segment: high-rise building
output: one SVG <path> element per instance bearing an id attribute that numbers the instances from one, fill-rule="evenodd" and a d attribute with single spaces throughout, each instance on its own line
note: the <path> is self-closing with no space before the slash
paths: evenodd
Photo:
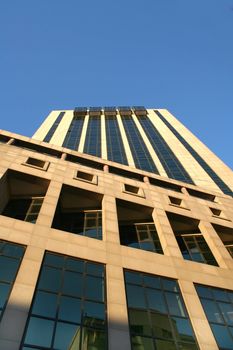
<path id="1" fill-rule="evenodd" d="M 0 133 L 0 349 L 5 350 L 57 349 L 62 350 L 233 350 L 233 182 L 232 171 L 175 118 L 166 110 L 154 110 L 141 107 L 94 107 L 90 108 L 77 108 L 71 111 L 53 111 L 31 138 L 4 131 Z"/>

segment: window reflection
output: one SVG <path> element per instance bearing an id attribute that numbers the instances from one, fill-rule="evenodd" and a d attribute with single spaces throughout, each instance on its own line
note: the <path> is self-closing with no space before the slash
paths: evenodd
<path id="1" fill-rule="evenodd" d="M 146 349 L 150 350 L 187 349 L 197 350 L 198 348 L 193 332 L 183 301 L 177 282 L 174 280 L 131 271 L 125 271 L 126 290 L 132 349 L 142 350 Z"/>
<path id="2" fill-rule="evenodd" d="M 25 251 L 25 247 L 20 245 L 1 240 L 0 241 L 0 320 L 1 320 L 5 308 L 14 282 L 23 257 Z"/>
<path id="3" fill-rule="evenodd" d="M 27 326 L 24 337 L 23 349 L 38 348 L 54 349 L 59 350 L 79 350 L 88 349 L 103 350 L 107 349 L 106 332 L 106 303 L 104 289 L 104 266 L 100 264 L 51 253 L 46 253 L 29 317 Z"/>
<path id="4" fill-rule="evenodd" d="M 196 289 L 200 298 L 203 307 L 207 318 L 209 322 L 214 335 L 216 339 L 218 345 L 220 349 L 229 350 L 233 349 L 233 292 L 231 291 L 218 288 L 196 285 Z"/>

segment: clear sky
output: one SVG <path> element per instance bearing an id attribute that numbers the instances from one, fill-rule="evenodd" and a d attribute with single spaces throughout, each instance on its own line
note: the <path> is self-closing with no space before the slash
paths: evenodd
<path id="1" fill-rule="evenodd" d="M 167 108 L 232 168 L 233 166 L 233 25 L 233 0 L 1 0 L 0 7 L 0 91 L 1 123 L 0 128 L 21 134 L 31 136 L 50 111 L 54 109 L 72 109 L 76 106 L 141 105 L 151 108 Z"/>

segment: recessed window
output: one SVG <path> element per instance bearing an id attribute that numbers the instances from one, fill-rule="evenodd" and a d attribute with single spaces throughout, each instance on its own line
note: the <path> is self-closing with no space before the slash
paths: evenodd
<path id="1" fill-rule="evenodd" d="M 49 163 L 35 158 L 29 157 L 25 163 L 23 164 L 26 165 L 30 166 L 43 170 L 47 170 Z"/>
<path id="2" fill-rule="evenodd" d="M 203 192 L 188 188 L 186 188 L 188 193 L 192 196 L 195 197 L 199 198 L 213 202 L 215 201 L 215 196 L 211 194 Z"/>
<path id="3" fill-rule="evenodd" d="M 232 257 L 233 259 L 233 228 L 230 228 L 219 225 L 213 224 L 212 225 L 220 238 L 222 241 L 224 245 Z"/>
<path id="4" fill-rule="evenodd" d="M 228 220 L 224 214 L 220 209 L 212 208 L 211 207 L 209 208 L 212 214 L 212 216 L 217 217 L 221 219 L 223 219 Z"/>
<path id="5" fill-rule="evenodd" d="M 207 318 L 217 343 L 220 349 L 233 349 L 233 334 L 232 330 L 233 320 L 233 292 L 228 290 L 206 286 L 200 285 L 196 285 L 196 289 L 200 299 Z"/>
<path id="6" fill-rule="evenodd" d="M 183 202 L 182 199 L 170 196 L 169 195 L 170 204 L 172 205 L 179 206 L 183 206 Z"/>
<path id="7" fill-rule="evenodd" d="M 152 208 L 135 204 L 127 201 L 117 200 L 117 210 L 119 229 L 120 236 L 120 240 L 121 244 L 130 247 L 154 252 L 158 253 L 163 254 L 163 252 L 157 232 L 155 225 L 152 220 Z"/>
<path id="8" fill-rule="evenodd" d="M 31 223 L 35 223 L 39 214 L 43 201 L 45 195 L 48 187 L 49 181 L 44 179 L 26 174 L 9 170 L 2 179 L 0 183 L 0 188 L 2 199 L 0 207 L 0 211 L 1 215 L 7 216 L 16 219 L 26 221 Z"/>
<path id="9" fill-rule="evenodd" d="M 23 349 L 33 348 L 38 349 L 96 349 L 107 350 L 107 308 L 105 290 L 105 268 L 103 264 L 93 262 L 68 256 L 60 255 L 47 252 L 43 261 L 39 279 L 35 291 L 32 306 L 29 313 L 26 329 L 23 338 Z"/>
<path id="10" fill-rule="evenodd" d="M 168 218 L 176 238 L 178 244 L 184 259 L 216 266 L 218 265 L 209 247 L 200 231 L 199 226 L 199 221 L 195 219 L 171 213 L 167 213 Z"/>
<path id="11" fill-rule="evenodd" d="M 92 174 L 81 171 L 77 171 L 74 178 L 78 180 L 94 184 L 97 184 L 97 176 Z"/>
<path id="12" fill-rule="evenodd" d="M 3 215 L 10 217 L 32 223 L 35 223 L 39 214 L 41 207 L 43 203 L 43 197 L 28 197 L 24 198 L 20 197 L 22 198 L 13 198 L 9 201 L 2 214 Z"/>
<path id="13" fill-rule="evenodd" d="M 54 219 L 52 224 L 52 228 L 92 238 L 98 239 L 102 240 L 102 195 L 92 192 L 88 191 L 65 185 L 63 185 L 62 189 L 56 209 Z"/>
<path id="14" fill-rule="evenodd" d="M 128 312 L 130 333 L 132 349 L 188 349 L 197 350 L 198 348 L 194 333 L 184 303 L 178 284 L 175 280 L 133 271 L 125 270 L 125 280 Z"/>
<path id="15" fill-rule="evenodd" d="M 124 184 L 123 191 L 124 192 L 130 194 L 136 195 L 142 197 L 144 197 L 144 193 L 142 189 L 138 187 L 127 184 Z"/>

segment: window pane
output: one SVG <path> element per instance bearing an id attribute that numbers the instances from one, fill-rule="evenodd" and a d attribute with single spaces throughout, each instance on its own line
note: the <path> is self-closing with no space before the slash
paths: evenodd
<path id="1" fill-rule="evenodd" d="M 225 290 L 224 290 L 213 288 L 212 291 L 215 298 L 217 300 L 229 302 L 228 296 Z"/>
<path id="2" fill-rule="evenodd" d="M 0 308 L 3 308 L 7 299 L 11 286 L 8 284 L 6 284 L 0 283 Z"/>
<path id="3" fill-rule="evenodd" d="M 33 306 L 32 313 L 35 314 L 48 317 L 55 317 L 56 313 L 57 301 L 57 295 L 55 294 L 43 292 L 38 291 L 36 294 L 35 300 Z"/>
<path id="4" fill-rule="evenodd" d="M 40 289 L 44 289 L 50 291 L 57 292 L 60 288 L 61 283 L 61 279 L 62 273 L 61 275 L 61 270 L 53 269 L 55 268 L 47 267 L 46 266 L 42 268 L 42 273 L 40 277 L 39 283 L 39 287 Z"/>
<path id="5" fill-rule="evenodd" d="M 131 283 L 137 284 L 141 284 L 142 282 L 142 275 L 138 273 L 135 273 L 127 271 L 126 270 L 125 275 L 126 282 Z"/>
<path id="6" fill-rule="evenodd" d="M 96 327 L 103 327 L 105 322 L 105 308 L 104 304 L 97 303 L 91 302 L 86 301 L 84 304 L 84 313 L 82 322 L 87 326 Z"/>
<path id="7" fill-rule="evenodd" d="M 98 276 L 103 277 L 103 273 L 104 271 L 103 266 L 99 264 L 95 264 L 91 263 L 88 262 L 86 265 L 86 270 L 87 274 L 95 275 Z"/>
<path id="8" fill-rule="evenodd" d="M 229 303 L 225 303 L 219 302 L 218 304 L 222 313 L 223 317 L 224 318 L 226 323 L 229 325 L 233 325 L 233 305 Z"/>
<path id="9" fill-rule="evenodd" d="M 69 258 L 66 261 L 66 268 L 73 271 L 83 273 L 84 269 L 84 262 L 80 260 Z"/>
<path id="10" fill-rule="evenodd" d="M 169 341 L 165 340 L 156 340 L 155 342 L 156 346 L 156 350 L 177 350 L 177 348 L 174 342 Z"/>
<path id="11" fill-rule="evenodd" d="M 51 345 L 53 331 L 54 323 L 53 321 L 31 317 L 28 327 L 26 336 L 25 343 L 33 345 L 40 346 L 50 347 Z"/>
<path id="12" fill-rule="evenodd" d="M 64 257 L 58 255 L 52 254 L 46 254 L 44 261 L 45 264 L 48 265 L 60 268 L 62 268 L 64 264 Z"/>
<path id="13" fill-rule="evenodd" d="M 212 329 L 218 345 L 224 349 L 229 350 L 233 349 L 233 339 L 228 331 L 226 327 L 219 325 L 211 325 L 211 327 Z"/>
<path id="14" fill-rule="evenodd" d="M 196 286 L 197 291 L 200 297 L 212 298 L 211 288 L 210 290 L 208 287 L 200 286 Z"/>
<path id="15" fill-rule="evenodd" d="M 143 290 L 141 287 L 130 285 L 128 285 L 127 288 L 127 295 L 128 303 L 130 307 L 141 308 L 146 308 L 146 306 L 144 294 Z"/>
<path id="16" fill-rule="evenodd" d="M 195 342 L 195 341 L 192 328 L 191 327 L 189 320 L 175 317 L 172 317 L 172 323 L 174 330 L 177 335 L 177 337 L 180 341 L 191 342 Z"/>
<path id="17" fill-rule="evenodd" d="M 106 349 L 106 334 L 98 330 L 83 328 L 82 335 L 81 340 L 82 338 L 81 349 L 88 349 L 102 350 Z"/>
<path id="18" fill-rule="evenodd" d="M 103 281 L 101 278 L 97 278 L 89 276 L 87 276 L 86 279 L 86 283 L 85 294 L 87 298 L 99 301 L 103 301 L 104 299 L 104 294 Z"/>
<path id="19" fill-rule="evenodd" d="M 18 267 L 19 262 L 17 260 L 3 256 L 0 256 L 0 266 L 5 267 L 0 269 L 0 279 L 3 281 L 10 282 L 14 280 L 15 278 Z"/>
<path id="20" fill-rule="evenodd" d="M 55 338 L 54 344 L 54 348 L 57 350 L 65 350 L 72 349 L 72 347 L 71 347 L 77 339 L 80 339 L 80 326 L 72 325 L 60 322 L 57 323 Z"/>
<path id="21" fill-rule="evenodd" d="M 150 322 L 149 320 L 147 311 L 138 310 L 130 309 L 129 311 L 130 327 L 132 332 L 137 334 L 146 335 L 151 335 L 151 329 Z"/>
<path id="22" fill-rule="evenodd" d="M 132 349 L 135 350 L 153 350 L 154 348 L 152 339 L 143 337 L 138 335 L 134 336 L 133 335 L 131 339 L 132 345 Z"/>
<path id="23" fill-rule="evenodd" d="M 165 300 L 162 292 L 157 290 L 149 289 L 146 290 L 149 308 L 154 310 L 155 311 L 163 313 L 165 313 L 167 312 L 167 308 L 165 304 Z"/>
<path id="24" fill-rule="evenodd" d="M 81 301 L 80 299 L 63 296 L 60 299 L 60 305 L 58 317 L 60 319 L 72 322 L 79 323 L 81 322 Z"/>
<path id="25" fill-rule="evenodd" d="M 172 339 L 173 338 L 172 334 L 172 330 L 171 325 L 169 319 L 170 318 L 166 315 L 157 314 L 153 313 L 152 315 L 151 313 L 151 317 L 153 332 L 155 337 L 160 338 Z"/>
<path id="26" fill-rule="evenodd" d="M 12 257 L 21 258 L 23 256 L 25 249 L 24 247 L 18 246 L 17 245 L 3 242 L 2 247 L 0 250 L 0 253 L 1 251 L 3 255 L 12 256 Z"/>
<path id="27" fill-rule="evenodd" d="M 175 281 L 163 278 L 162 280 L 163 288 L 166 290 L 177 292 L 178 292 L 177 282 Z"/>
<path id="28" fill-rule="evenodd" d="M 161 289 L 160 278 L 158 277 L 146 275 L 144 275 L 144 281 L 145 285 L 150 287 L 155 288 Z"/>
<path id="29" fill-rule="evenodd" d="M 223 323 L 223 320 L 221 315 L 217 307 L 215 302 L 211 300 L 204 300 L 203 298 L 202 302 L 205 312 L 209 321 L 212 322 Z"/>
<path id="30" fill-rule="evenodd" d="M 165 293 L 168 305 L 169 311 L 172 315 L 182 316 L 185 317 L 186 315 L 185 309 L 184 308 L 183 303 L 179 295 L 177 294 L 167 292 Z"/>
<path id="31" fill-rule="evenodd" d="M 67 271 L 66 270 L 64 274 L 63 287 L 63 293 L 69 295 L 77 296 L 81 296 L 83 293 L 83 277 L 81 274 Z"/>

